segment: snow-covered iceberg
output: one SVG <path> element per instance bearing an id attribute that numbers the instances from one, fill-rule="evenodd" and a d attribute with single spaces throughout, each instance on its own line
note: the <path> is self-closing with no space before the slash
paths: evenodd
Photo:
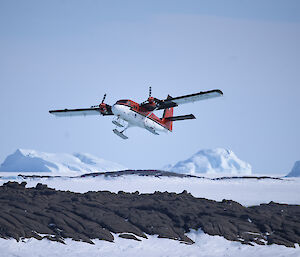
<path id="1" fill-rule="evenodd" d="M 296 161 L 291 171 L 286 177 L 300 177 L 300 161 Z"/>
<path id="2" fill-rule="evenodd" d="M 7 172 L 41 172 L 55 174 L 77 174 L 93 172 L 101 172 L 121 170 L 126 169 L 125 167 L 119 164 L 99 158 L 89 154 L 76 153 L 72 154 L 60 153 L 51 153 L 39 152 L 34 150 L 22 149 L 18 149 L 12 154 L 8 156 L 0 166 L 0 171 Z"/>
<path id="3" fill-rule="evenodd" d="M 216 174 L 220 173 L 224 174 L 241 175 L 250 175 L 252 172 L 251 165 L 241 160 L 230 150 L 219 148 L 215 149 L 207 149 L 201 150 L 187 159 L 177 162 L 175 165 L 167 166 L 167 170 L 179 173 L 192 174 L 190 175 L 205 174 Z"/>

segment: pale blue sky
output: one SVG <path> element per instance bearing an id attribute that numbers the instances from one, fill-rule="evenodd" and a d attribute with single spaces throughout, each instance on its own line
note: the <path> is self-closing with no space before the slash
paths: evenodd
<path id="1" fill-rule="evenodd" d="M 26 148 L 49 152 L 87 152 L 122 164 L 131 168 L 159 168 L 166 164 L 181 160 L 204 148 L 222 147 L 232 149 L 239 157 L 252 165 L 254 172 L 273 173 L 287 173 L 296 160 L 300 160 L 300 1 L 241 1 L 56 1 L 28 1 L 0 0 L 0 113 L 1 117 L 0 136 L 0 162 L 17 148 Z M 123 141 L 112 133 L 113 125 L 110 118 L 102 117 L 71 118 L 61 119 L 53 117 L 48 113 L 48 109 L 86 107 L 97 104 L 101 101 L 103 94 L 107 93 L 106 103 L 113 104 L 117 99 L 128 98 L 141 102 L 147 98 L 149 84 L 155 97 L 164 98 L 168 94 L 175 96 L 218 88 L 224 91 L 223 98 L 183 106 L 175 110 L 175 114 L 195 114 L 197 120 L 174 123 L 173 134 L 155 136 L 146 131 L 136 128 L 128 130 L 129 140 Z"/>

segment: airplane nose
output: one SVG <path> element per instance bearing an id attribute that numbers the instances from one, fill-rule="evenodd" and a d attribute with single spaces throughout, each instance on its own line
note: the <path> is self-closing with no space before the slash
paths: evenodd
<path id="1" fill-rule="evenodd" d="M 115 108 L 115 104 L 113 105 L 112 105 L 111 109 L 114 114 L 115 114 L 115 110 L 114 112 Z"/>
<path id="2" fill-rule="evenodd" d="M 112 105 L 112 108 L 111 108 L 114 115 L 118 115 L 118 108 L 116 104 Z"/>

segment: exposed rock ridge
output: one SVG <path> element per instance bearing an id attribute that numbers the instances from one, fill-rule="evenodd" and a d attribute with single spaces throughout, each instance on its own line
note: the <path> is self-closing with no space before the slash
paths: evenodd
<path id="1" fill-rule="evenodd" d="M 49 188 L 45 185 L 39 184 L 34 188 L 25 188 L 26 183 L 9 182 L 0 187 L 0 237 L 20 239 L 34 237 L 40 239 L 44 237 L 63 243 L 65 237 L 92 243 L 91 239 L 96 238 L 113 242 L 114 238 L 110 232 L 126 234 L 122 237 L 133 238 L 130 234 L 146 238 L 146 234 L 179 240 L 188 243 L 194 243 L 184 234 L 192 229 L 202 229 L 205 233 L 222 236 L 229 240 L 237 241 L 248 244 L 280 244 L 291 247 L 300 242 L 300 206 L 272 203 L 246 208 L 235 201 L 225 200 L 221 202 L 194 197 L 185 191 L 180 194 L 156 192 L 153 194 L 125 193 L 121 191 L 117 194 L 106 191 L 96 192 L 88 192 L 83 194 L 66 191 L 59 191 Z"/>

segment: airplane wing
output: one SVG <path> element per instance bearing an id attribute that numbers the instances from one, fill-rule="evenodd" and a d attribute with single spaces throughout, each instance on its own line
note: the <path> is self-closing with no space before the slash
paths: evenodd
<path id="1" fill-rule="evenodd" d="M 223 92 L 221 90 L 217 89 L 215 90 L 213 90 L 186 95 L 177 97 L 173 97 L 169 96 L 164 100 L 160 100 L 158 103 L 158 110 L 160 109 L 164 109 L 172 107 L 175 107 L 182 104 L 191 103 L 202 100 L 204 100 L 221 96 L 223 95 Z"/>
<path id="2" fill-rule="evenodd" d="M 101 113 L 99 107 L 91 107 L 91 108 L 73 109 L 54 110 L 50 110 L 49 113 L 59 117 L 67 117 L 78 116 L 97 115 L 101 115 L 99 114 L 106 115 L 113 115 L 113 114 L 110 109 L 107 113 Z"/>

